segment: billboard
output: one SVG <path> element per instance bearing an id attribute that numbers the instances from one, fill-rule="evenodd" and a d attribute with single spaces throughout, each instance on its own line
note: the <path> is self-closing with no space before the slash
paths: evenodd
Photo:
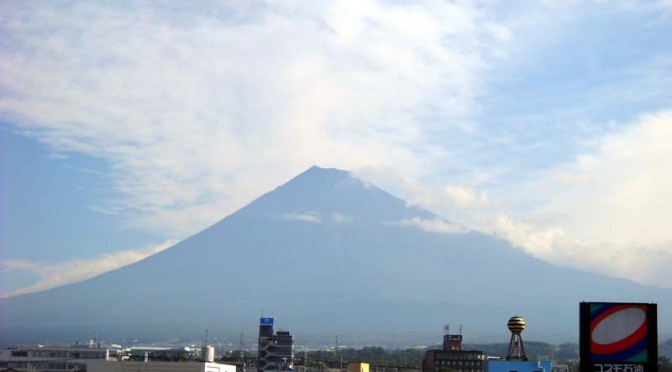
<path id="1" fill-rule="evenodd" d="M 269 317 L 261 317 L 260 320 L 260 325 L 270 325 L 270 326 L 274 325 L 274 319 Z"/>
<path id="2" fill-rule="evenodd" d="M 657 304 L 632 303 L 582 302 L 580 306 L 580 344 L 581 372 L 657 372 Z"/>

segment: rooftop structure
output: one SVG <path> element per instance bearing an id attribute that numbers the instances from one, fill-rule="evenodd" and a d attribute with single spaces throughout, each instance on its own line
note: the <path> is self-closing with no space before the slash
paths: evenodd
<path id="1" fill-rule="evenodd" d="M 533 361 L 529 361 L 525 352 L 521 334 L 526 325 L 524 319 L 520 316 L 513 316 L 508 321 L 507 326 L 511 333 L 511 338 L 506 358 L 506 360 L 488 360 L 486 367 L 487 372 L 552 372 L 552 361 L 548 360 Z"/>
<path id="2" fill-rule="evenodd" d="M 444 370 L 450 370 L 456 372 L 480 372 L 484 371 L 485 363 L 485 355 L 482 351 L 474 350 L 462 350 L 462 334 L 449 334 L 449 329 L 446 325 L 445 329 L 446 333 L 443 338 L 443 342 L 442 349 L 436 350 L 428 350 L 425 354 L 422 367 L 423 372 L 438 372 Z"/>
<path id="3" fill-rule="evenodd" d="M 526 361 L 527 359 L 521 334 L 525 327 L 525 323 L 524 319 L 520 316 L 514 316 L 509 319 L 507 326 L 511 333 L 511 337 L 507 354 L 506 360 L 519 360 Z"/>

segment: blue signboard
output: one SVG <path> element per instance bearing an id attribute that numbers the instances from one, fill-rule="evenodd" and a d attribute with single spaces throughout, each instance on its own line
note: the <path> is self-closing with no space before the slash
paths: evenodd
<path id="1" fill-rule="evenodd" d="M 274 323 L 274 319 L 273 318 L 263 317 L 261 318 L 260 319 L 260 325 L 271 325 L 271 327 Z"/>

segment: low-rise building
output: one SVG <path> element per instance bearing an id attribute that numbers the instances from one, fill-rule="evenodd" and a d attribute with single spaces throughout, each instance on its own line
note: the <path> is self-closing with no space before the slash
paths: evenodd
<path id="1" fill-rule="evenodd" d="M 69 372 L 76 371 L 81 372 L 86 371 L 86 362 L 90 360 L 100 360 L 104 361 L 116 358 L 116 350 L 94 347 L 84 344 L 80 345 L 66 346 L 16 346 L 0 348 L 0 371 L 12 370 L 24 372 L 57 371 L 65 371 Z"/>
<path id="2" fill-rule="evenodd" d="M 236 372 L 236 366 L 234 365 L 209 362 L 183 361 L 185 362 L 151 361 L 146 362 L 142 361 L 114 361 L 94 360 L 88 362 L 88 368 L 87 372 Z"/>
<path id="3" fill-rule="evenodd" d="M 348 366 L 348 372 L 369 372 L 369 364 L 367 363 L 355 362 L 357 363 L 349 363 Z"/>
<path id="4" fill-rule="evenodd" d="M 489 360 L 487 363 L 487 372 L 552 372 L 552 362 L 548 360 L 542 361 L 532 361 L 510 360 Z"/>
<path id="5" fill-rule="evenodd" d="M 484 352 L 476 350 L 462 350 L 462 335 L 446 334 L 443 340 L 443 349 L 431 350 L 426 351 L 423 361 L 423 372 L 484 372 L 485 368 L 485 361 L 486 357 Z"/>

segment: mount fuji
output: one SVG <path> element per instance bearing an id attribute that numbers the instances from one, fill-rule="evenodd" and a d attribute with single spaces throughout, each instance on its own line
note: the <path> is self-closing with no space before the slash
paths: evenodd
<path id="1" fill-rule="evenodd" d="M 528 323 L 525 338 L 563 342 L 578 339 L 578 304 L 582 301 L 658 302 L 660 334 L 672 334 L 672 291 L 553 265 L 533 257 L 492 236 L 455 227 L 443 233 L 423 231 L 416 222 L 439 220 L 451 224 L 428 211 L 417 208 L 342 170 L 313 167 L 203 231 L 153 256 L 88 280 L 37 293 L 0 299 L 0 343 L 25 341 L 26 335 L 51 338 L 94 330 L 112 337 L 137 338 L 209 331 L 234 334 L 243 330 L 253 332 L 261 311 L 274 315 L 282 326 L 298 336 L 331 338 L 338 333 L 343 340 L 394 337 L 400 343 L 438 340 L 446 321 L 464 325 L 470 341 L 508 340 L 507 319 L 513 315 L 523 315 Z"/>

